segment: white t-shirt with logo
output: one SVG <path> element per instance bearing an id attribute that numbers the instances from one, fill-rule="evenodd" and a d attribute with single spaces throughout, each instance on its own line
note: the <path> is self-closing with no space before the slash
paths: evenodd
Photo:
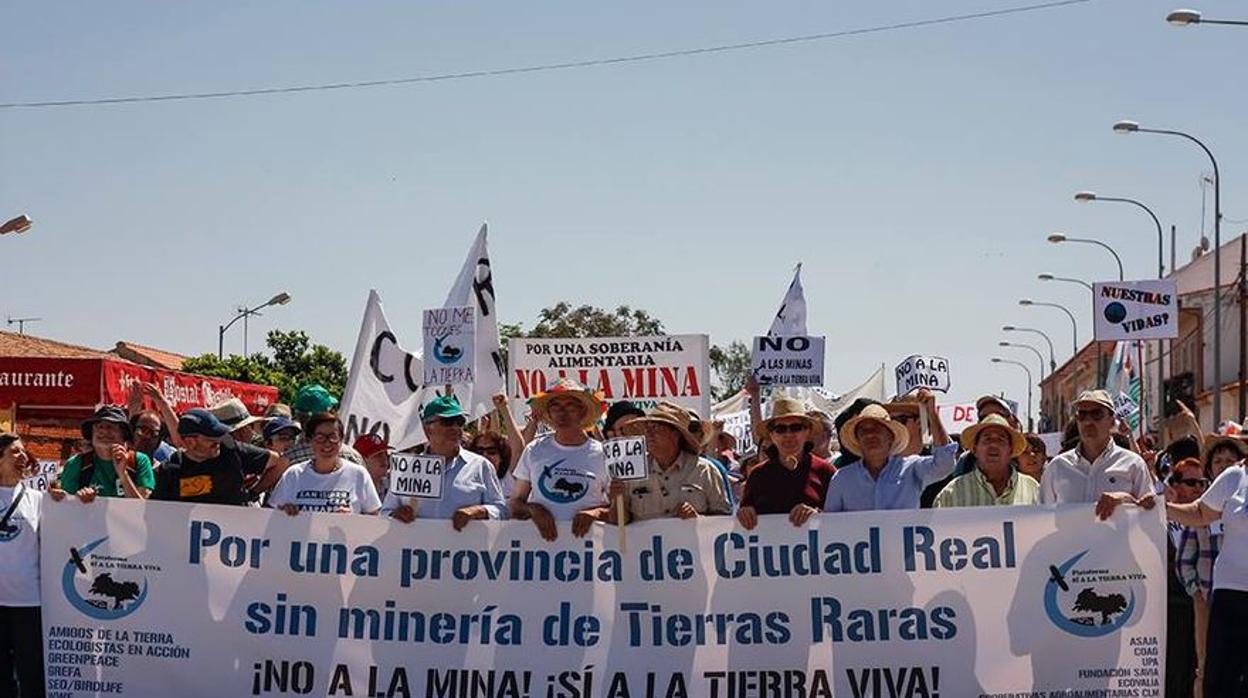
<path id="1" fill-rule="evenodd" d="M 340 458 L 338 468 L 332 472 L 323 474 L 313 470 L 313 461 L 308 461 L 289 467 L 274 488 L 268 500 L 270 506 L 278 508 L 286 504 L 294 504 L 302 511 L 337 512 L 346 509 L 351 513 L 374 512 L 380 509 L 381 503 L 370 475 L 364 466 Z"/>
<path id="2" fill-rule="evenodd" d="M 1203 504 L 1221 513 L 1222 535 L 1221 548 L 1214 568 L 1213 589 L 1224 589 L 1248 592 L 1248 470 L 1243 466 L 1232 466 L 1223 471 L 1198 501 Z"/>
<path id="3" fill-rule="evenodd" d="M 41 605 L 39 529 L 43 493 L 20 485 L 16 487 L 0 487 L 0 519 L 7 510 L 16 494 L 22 493 L 22 497 L 13 514 L 0 532 L 0 606 L 28 607 Z"/>
<path id="4" fill-rule="evenodd" d="M 528 502 L 542 504 L 549 510 L 555 520 L 571 520 L 578 511 L 606 504 L 609 481 L 602 444 L 590 438 L 580 445 L 570 447 L 559 444 L 552 434 L 533 441 L 525 448 L 514 470 L 514 480 L 529 482 L 531 486 Z"/>

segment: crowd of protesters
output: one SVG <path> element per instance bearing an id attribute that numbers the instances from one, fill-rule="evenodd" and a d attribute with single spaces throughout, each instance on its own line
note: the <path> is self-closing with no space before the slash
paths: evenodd
<path id="1" fill-rule="evenodd" d="M 762 391 L 753 380 L 747 385 L 754 430 L 741 444 L 719 423 L 667 402 L 646 410 L 625 401 L 606 406 L 600 395 L 566 379 L 532 398 L 529 421 L 521 428 L 498 394 L 494 412 L 475 421 L 452 395 L 426 402 L 420 418 L 427 441 L 417 450 L 444 459 L 442 498 L 424 501 L 388 491 L 390 446 L 379 434 L 365 434 L 347 444 L 335 397 L 319 385 L 303 386 L 290 406 L 276 405 L 256 417 L 238 399 L 176 415 L 155 386 L 136 386 L 127 406 L 104 406 L 82 424 L 83 450 L 68 460 L 46 494 L 21 484 L 34 463 L 15 434 L 0 436 L 0 695 L 43 696 L 38 537 L 44 497 L 88 504 L 100 496 L 277 508 L 292 516 L 308 511 L 387 516 L 407 524 L 418 518 L 448 520 L 457 532 L 475 520 L 530 519 L 543 539 L 555 540 L 565 520 L 574 536 L 585 536 L 597 522 L 618 525 L 651 519 L 733 515 L 745 529 L 754 529 L 762 515 L 781 514 L 798 527 L 820 512 L 1085 503 L 1103 520 L 1123 505 L 1152 509 L 1161 494 L 1171 523 L 1166 696 L 1241 696 L 1246 664 L 1237 655 L 1248 639 L 1248 442 L 1233 433 L 1203 435 L 1186 406 L 1162 428 L 1160 451 L 1152 438 L 1136 441 L 1115 415 L 1114 402 L 1104 390 L 1085 391 L 1075 403 L 1061 453 L 1049 459 L 1043 439 L 1023 431 L 1007 404 L 991 395 L 977 401 L 979 422 L 955 437 L 946 432 L 934 397 L 926 388 L 884 404 L 860 398 L 832 418 L 793 397 L 776 394 L 764 418 Z M 638 482 L 610 480 L 602 440 L 619 436 L 645 436 L 649 475 Z"/>

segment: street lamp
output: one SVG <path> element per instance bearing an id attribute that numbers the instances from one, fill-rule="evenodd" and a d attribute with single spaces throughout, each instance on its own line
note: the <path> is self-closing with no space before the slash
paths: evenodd
<path id="1" fill-rule="evenodd" d="M 1085 238 L 1072 238 L 1060 233 L 1055 233 L 1048 236 L 1047 239 L 1050 243 L 1059 244 L 1066 242 L 1070 242 L 1092 244 L 1102 247 L 1111 253 L 1117 262 L 1120 277 L 1120 281 L 1125 281 L 1125 274 L 1122 262 L 1118 254 L 1109 245 L 1097 240 Z"/>
<path id="2" fill-rule="evenodd" d="M 1093 288 L 1091 284 L 1083 280 L 1069 277 L 1058 277 L 1050 273 L 1045 272 L 1038 274 L 1038 279 L 1042 281 L 1059 281 L 1075 283 L 1079 284 L 1085 287 L 1089 292 L 1093 292 Z"/>
<path id="3" fill-rule="evenodd" d="M 1098 196 L 1095 192 L 1087 191 L 1082 191 L 1075 194 L 1075 200 L 1082 202 L 1101 201 L 1127 203 L 1134 205 L 1144 210 L 1152 219 L 1156 226 L 1158 237 L 1158 278 L 1164 278 L 1164 237 L 1162 225 L 1153 211 L 1143 203 L 1136 200 L 1127 198 Z"/>
<path id="4" fill-rule="evenodd" d="M 1171 12 L 1166 16 L 1166 21 L 1172 25 L 1181 27 L 1196 24 L 1216 24 L 1225 25 L 1248 26 L 1248 21 L 1226 20 L 1214 20 L 1204 19 L 1199 11 L 1188 9 L 1179 9 Z"/>
<path id="5" fill-rule="evenodd" d="M 1136 121 L 1120 120 L 1113 125 L 1114 132 L 1123 134 L 1136 133 L 1149 133 L 1174 136 L 1186 139 L 1200 147 L 1212 162 L 1214 177 L 1214 206 L 1215 210 L 1214 233 L 1214 309 L 1213 384 L 1213 414 L 1212 423 L 1216 425 L 1221 423 L 1221 393 L 1222 389 L 1221 372 L 1221 334 L 1222 330 L 1221 322 L 1222 289 L 1221 280 L 1220 227 L 1222 216 L 1220 205 L 1220 176 L 1217 161 L 1209 148 L 1200 140 L 1189 134 L 1175 130 L 1142 128 Z M 1194 13 L 1197 20 L 1201 22 L 1199 13 Z"/>
<path id="6" fill-rule="evenodd" d="M 239 313 L 227 323 L 219 327 L 219 344 L 218 353 L 219 359 L 223 359 L 223 338 L 226 331 L 239 319 L 244 319 L 244 357 L 247 352 L 247 319 L 252 315 L 259 315 L 259 311 L 267 307 L 278 305 L 284 305 L 290 302 L 292 296 L 285 292 L 281 292 L 259 306 L 250 309 L 240 308 Z"/>
<path id="7" fill-rule="evenodd" d="M 1023 368 L 1027 375 L 1027 386 L 1028 402 L 1027 406 L 1028 424 L 1028 432 L 1033 431 L 1034 427 L 1032 416 L 1032 388 L 1033 378 L 1029 368 L 1024 363 L 992 356 L 991 361 L 994 363 L 999 363 L 1015 365 Z"/>
<path id="8" fill-rule="evenodd" d="M 32 219 L 26 215 L 20 215 L 0 225 L 0 235 L 11 233 L 16 233 L 18 234 L 27 232 L 32 227 L 33 223 Z"/>
<path id="9" fill-rule="evenodd" d="M 1002 327 L 1003 331 L 1009 332 L 1013 331 L 1026 332 L 1037 334 L 1044 338 L 1049 347 L 1050 357 L 1050 374 L 1054 371 L 1056 367 L 1054 346 L 1050 337 L 1044 332 L 1037 329 L 1007 325 Z"/>
<path id="10" fill-rule="evenodd" d="M 1039 350 L 1029 344 L 1017 343 L 1006 341 L 997 342 L 999 347 L 1011 347 L 1028 349 L 1036 355 L 1040 362 L 1040 373 L 1041 381 L 1044 381 L 1044 367 L 1043 356 Z"/>
<path id="11" fill-rule="evenodd" d="M 1078 353 L 1077 330 L 1077 323 L 1073 314 L 1064 306 L 1053 303 L 1037 302 L 1030 299 L 1021 299 L 1018 305 L 1025 306 L 1037 306 L 1058 308 L 1068 315 L 1072 323 L 1072 340 L 1073 352 L 1072 357 Z"/>

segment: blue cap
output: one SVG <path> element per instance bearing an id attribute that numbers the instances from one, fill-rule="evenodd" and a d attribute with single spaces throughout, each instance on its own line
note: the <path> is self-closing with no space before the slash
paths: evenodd
<path id="1" fill-rule="evenodd" d="M 295 422 L 288 418 L 279 416 L 277 417 L 269 418 L 263 429 L 263 437 L 266 441 L 270 440 L 280 432 L 286 429 L 292 429 L 297 433 L 301 432 L 302 428 L 299 423 Z"/>
<path id="2" fill-rule="evenodd" d="M 187 436 L 223 437 L 230 432 L 230 428 L 206 409 L 196 408 L 188 411 L 179 418 L 177 429 L 179 435 Z"/>

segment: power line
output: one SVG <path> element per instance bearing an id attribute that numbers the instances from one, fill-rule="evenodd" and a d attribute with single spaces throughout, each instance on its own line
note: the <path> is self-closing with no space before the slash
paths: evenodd
<path id="1" fill-rule="evenodd" d="M 1057 0 L 1047 2 L 980 12 L 808 35 L 617 57 L 519 67 L 378 80 L 250 89 L 226 91 L 86 99 L 0 103 L 0 109 L 39 108 L 110 105 L 132 103 L 199 100 L 376 87 L 470 79 L 631 63 L 769 47 L 970 21 L 1087 3 L 1094 0 Z"/>

